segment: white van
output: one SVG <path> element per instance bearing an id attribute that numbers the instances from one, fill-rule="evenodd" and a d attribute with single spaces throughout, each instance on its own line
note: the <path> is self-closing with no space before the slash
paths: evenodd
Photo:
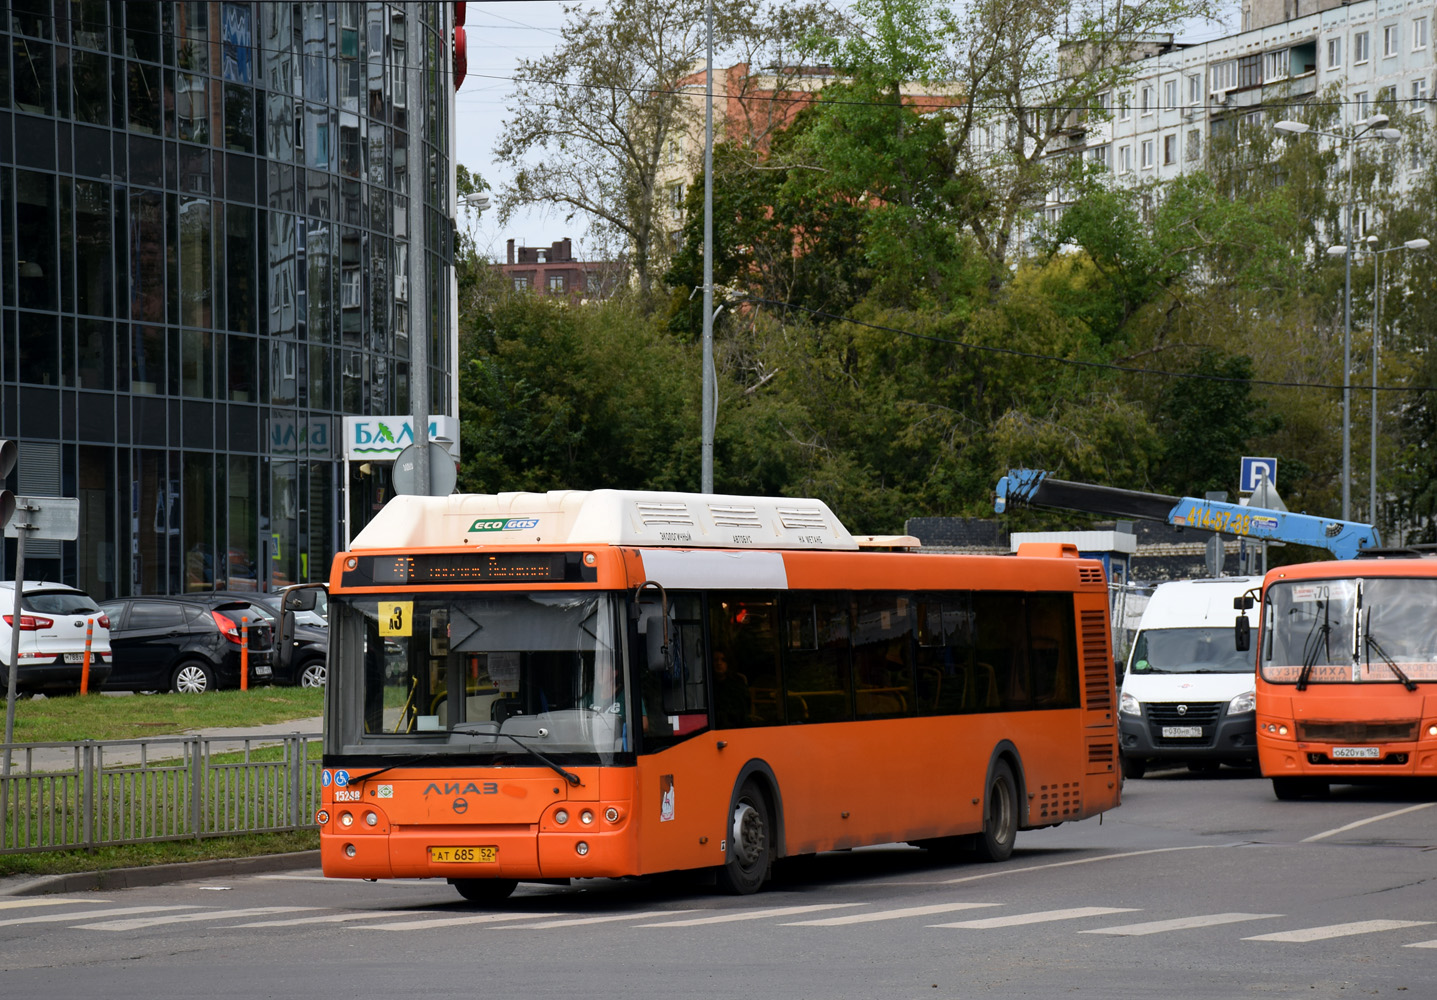
<path id="1" fill-rule="evenodd" d="M 1254 695 L 1255 652 L 1237 652 L 1234 639 L 1234 599 L 1262 587 L 1260 575 L 1174 582 L 1158 585 L 1142 615 L 1121 686 L 1119 722 L 1123 776 L 1139 779 L 1150 766 L 1185 764 L 1194 770 L 1216 770 L 1223 762 L 1250 767 L 1256 762 Z"/>

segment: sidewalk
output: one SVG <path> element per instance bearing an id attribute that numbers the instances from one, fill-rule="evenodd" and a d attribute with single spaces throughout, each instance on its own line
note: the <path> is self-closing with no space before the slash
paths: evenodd
<path id="1" fill-rule="evenodd" d="M 0 897 L 102 891 L 162 885 L 202 878 L 216 878 L 316 868 L 321 864 L 318 850 L 200 861 L 43 876 L 23 875 L 0 877 Z"/>
<path id="2" fill-rule="evenodd" d="M 322 717 L 312 717 L 267 725 L 190 731 L 170 736 L 158 736 L 127 741 L 99 741 L 105 743 L 103 760 L 106 767 L 138 765 L 142 758 L 142 744 L 146 745 L 146 758 L 162 759 L 179 755 L 181 748 L 176 736 L 204 736 L 213 740 L 209 745 L 211 754 L 242 752 L 248 739 L 250 748 L 273 745 L 292 735 L 318 736 L 322 731 Z M 55 747 L 38 749 L 27 753 L 17 750 L 12 753 L 12 773 L 72 770 L 75 766 L 75 753 L 70 749 Z"/>

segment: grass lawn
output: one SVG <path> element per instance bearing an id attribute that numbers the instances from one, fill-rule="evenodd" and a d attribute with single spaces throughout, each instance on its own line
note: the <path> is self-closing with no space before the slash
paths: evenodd
<path id="1" fill-rule="evenodd" d="M 319 849 L 319 836 L 316 830 L 277 834 L 255 834 L 242 836 L 210 838 L 202 841 L 186 840 L 99 848 L 94 851 L 74 851 L 0 855 L 0 877 L 22 875 L 32 876 L 75 873 L 191 861 L 246 857 Z"/>
<path id="2" fill-rule="evenodd" d="M 14 738 L 16 743 L 130 739 L 151 736 L 179 734 L 187 730 L 255 726 L 316 717 L 322 715 L 323 689 L 266 686 L 245 691 L 219 691 L 196 695 L 177 694 L 64 696 L 35 699 L 22 698 L 16 702 Z"/>

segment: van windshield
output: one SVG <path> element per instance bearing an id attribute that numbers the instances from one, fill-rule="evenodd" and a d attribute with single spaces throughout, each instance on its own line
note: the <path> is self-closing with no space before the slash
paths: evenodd
<path id="1" fill-rule="evenodd" d="M 1132 673 L 1250 673 L 1254 671 L 1254 653 L 1236 651 L 1231 627 L 1146 629 L 1138 634 L 1135 642 L 1131 669 Z"/>

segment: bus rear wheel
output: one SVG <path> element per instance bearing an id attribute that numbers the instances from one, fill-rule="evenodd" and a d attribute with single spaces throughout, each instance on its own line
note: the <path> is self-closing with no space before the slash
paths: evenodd
<path id="1" fill-rule="evenodd" d="M 448 880 L 464 899 L 474 903 L 489 904 L 499 903 L 508 898 L 514 891 L 518 880 L 495 878 L 461 878 Z"/>
<path id="2" fill-rule="evenodd" d="M 757 892 L 768 878 L 773 856 L 770 818 L 767 801 L 755 782 L 747 781 L 742 785 L 735 800 L 727 831 L 726 860 L 717 873 L 717 881 L 720 888 L 732 894 L 745 895 Z"/>
<path id="3" fill-rule="evenodd" d="M 1018 822 L 1017 791 L 1011 768 L 1005 761 L 1000 760 L 995 763 L 988 784 L 983 813 L 983 829 L 975 838 L 975 854 L 981 860 L 1000 862 L 1008 859 L 1013 851 Z"/>

